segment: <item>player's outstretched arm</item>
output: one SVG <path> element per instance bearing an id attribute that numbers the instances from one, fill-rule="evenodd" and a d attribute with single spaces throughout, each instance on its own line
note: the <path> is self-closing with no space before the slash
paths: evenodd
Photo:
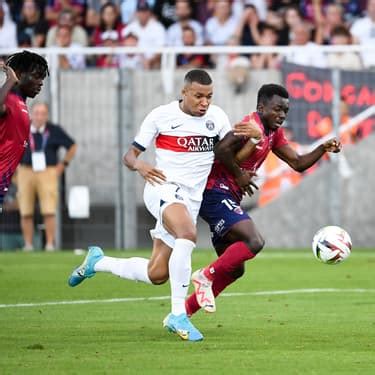
<path id="1" fill-rule="evenodd" d="M 318 146 L 312 151 L 306 154 L 300 155 L 289 145 L 285 145 L 273 151 L 278 157 L 286 162 L 290 167 L 299 172 L 302 172 L 309 168 L 313 165 L 327 152 L 331 152 L 336 153 L 340 152 L 341 148 L 341 144 L 335 137 L 329 140 Z"/>
<path id="2" fill-rule="evenodd" d="M 4 65 L 2 68 L 6 75 L 6 80 L 2 87 L 0 89 L 0 116 L 4 115 L 6 111 L 5 102 L 6 96 L 7 96 L 9 92 L 13 87 L 19 80 L 16 74 L 12 68 L 8 66 Z"/>
<path id="3" fill-rule="evenodd" d="M 138 159 L 138 156 L 143 152 L 132 145 L 123 157 L 123 162 L 126 167 L 133 171 L 137 171 L 145 180 L 153 185 L 156 183 L 159 184 L 166 181 L 166 177 L 162 171 L 155 168 L 148 163 Z"/>

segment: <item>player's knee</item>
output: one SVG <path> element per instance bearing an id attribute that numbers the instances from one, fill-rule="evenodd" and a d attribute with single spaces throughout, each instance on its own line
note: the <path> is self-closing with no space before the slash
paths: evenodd
<path id="1" fill-rule="evenodd" d="M 192 242 L 196 243 L 197 241 L 197 232 L 195 228 L 185 228 L 181 230 L 178 235 L 177 238 L 189 240 Z"/>
<path id="2" fill-rule="evenodd" d="M 169 277 L 168 273 L 156 272 L 149 272 L 148 275 L 151 282 L 155 285 L 161 285 L 167 282 L 169 278 Z"/>
<path id="3" fill-rule="evenodd" d="M 232 276 L 236 279 L 238 279 L 243 276 L 245 272 L 245 268 L 244 264 L 242 264 L 236 268 L 232 273 Z"/>
<path id="4" fill-rule="evenodd" d="M 253 253 L 256 254 L 260 252 L 263 248 L 265 244 L 265 241 L 261 235 L 257 235 L 247 240 L 246 243 Z"/>

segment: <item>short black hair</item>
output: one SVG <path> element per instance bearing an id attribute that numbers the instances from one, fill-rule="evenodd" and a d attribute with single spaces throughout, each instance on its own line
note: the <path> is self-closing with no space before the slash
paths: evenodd
<path id="1" fill-rule="evenodd" d="M 257 101 L 257 105 L 268 102 L 275 95 L 277 95 L 283 98 L 288 99 L 289 97 L 288 91 L 282 86 L 277 84 L 264 84 L 266 85 L 262 85 L 258 92 Z"/>
<path id="2" fill-rule="evenodd" d="M 205 70 L 199 69 L 194 69 L 190 71 L 185 75 L 184 82 L 186 84 L 191 84 L 194 82 L 196 82 L 203 85 L 208 85 L 212 84 L 212 80 L 210 76 Z"/>
<path id="3" fill-rule="evenodd" d="M 23 73 L 28 73 L 35 72 L 41 75 L 45 76 L 49 74 L 48 64 L 45 58 L 35 53 L 25 50 L 24 51 L 12 54 L 8 57 L 6 61 L 6 65 L 10 67 L 14 70 Z"/>

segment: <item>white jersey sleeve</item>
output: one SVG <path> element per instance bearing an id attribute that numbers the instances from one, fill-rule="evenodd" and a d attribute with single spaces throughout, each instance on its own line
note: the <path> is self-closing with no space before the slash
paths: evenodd
<path id="1" fill-rule="evenodd" d="M 133 145 L 138 148 L 142 151 L 145 151 L 158 134 L 159 132 L 156 119 L 157 117 L 157 113 L 158 107 L 149 113 L 145 118 L 142 123 L 140 128 L 134 140 Z"/>

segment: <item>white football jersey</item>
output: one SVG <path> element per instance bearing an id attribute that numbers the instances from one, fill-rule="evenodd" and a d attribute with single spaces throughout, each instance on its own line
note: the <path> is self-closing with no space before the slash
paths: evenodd
<path id="1" fill-rule="evenodd" d="M 187 114 L 180 109 L 178 100 L 168 104 L 160 106 L 151 111 L 145 118 L 135 139 L 133 145 L 144 152 L 154 139 L 155 140 L 156 154 L 156 168 L 161 169 L 166 176 L 168 182 L 173 182 L 187 187 L 194 191 L 194 198 L 200 200 L 214 160 L 214 144 L 221 139 L 232 129 L 227 115 L 222 109 L 214 105 L 210 105 L 205 115 L 200 117 Z"/>

